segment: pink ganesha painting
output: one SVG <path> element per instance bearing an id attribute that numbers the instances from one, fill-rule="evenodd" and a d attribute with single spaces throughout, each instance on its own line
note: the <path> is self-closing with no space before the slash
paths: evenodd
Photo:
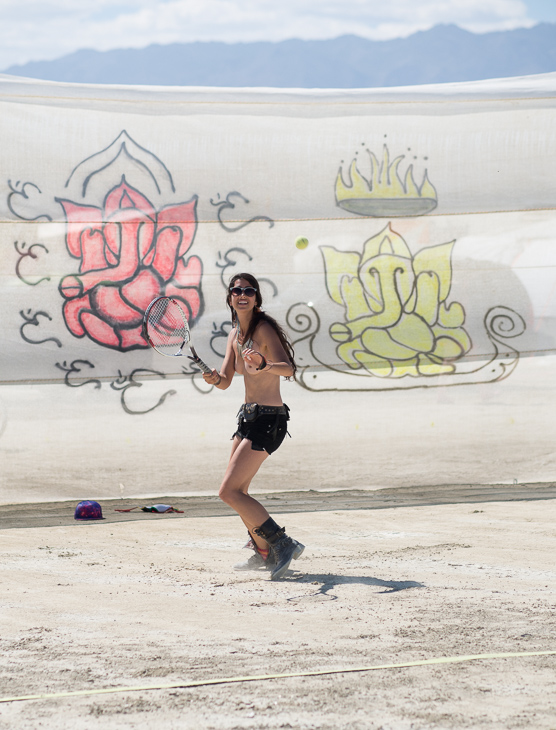
<path id="1" fill-rule="evenodd" d="M 196 230 L 196 195 L 189 202 L 166 206 L 157 211 L 146 197 L 127 183 L 124 176 L 119 184 L 107 193 L 102 208 L 59 199 L 67 220 L 66 243 L 71 256 L 81 260 L 79 274 L 63 277 L 58 289 L 64 298 L 63 315 L 68 329 L 77 337 L 87 336 L 100 345 L 121 351 L 148 347 L 141 333 L 143 312 L 154 298 L 165 295 L 180 299 L 191 325 L 200 314 L 202 262 L 196 255 L 184 260 L 184 256 L 192 244 Z"/>

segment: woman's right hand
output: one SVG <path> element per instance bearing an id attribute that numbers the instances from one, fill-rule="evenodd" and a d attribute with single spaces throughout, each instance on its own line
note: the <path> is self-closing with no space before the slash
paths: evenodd
<path id="1" fill-rule="evenodd" d="M 203 377 L 206 382 L 211 385 L 217 385 L 221 382 L 221 377 L 215 368 L 209 373 L 203 373 Z"/>

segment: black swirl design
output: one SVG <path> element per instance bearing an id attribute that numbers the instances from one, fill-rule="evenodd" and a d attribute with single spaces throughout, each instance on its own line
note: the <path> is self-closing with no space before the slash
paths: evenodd
<path id="1" fill-rule="evenodd" d="M 75 388 L 77 387 L 81 387 L 88 384 L 94 384 L 95 389 L 100 389 L 102 385 L 100 379 L 86 379 L 78 378 L 78 380 L 82 380 L 82 382 L 75 382 L 70 379 L 72 374 L 77 374 L 81 373 L 81 369 L 80 365 L 85 365 L 92 369 L 96 368 L 94 364 L 87 360 L 76 359 L 68 366 L 66 360 L 62 363 L 55 363 L 55 366 L 62 371 L 66 373 L 64 377 L 64 381 L 67 386 Z"/>
<path id="2" fill-rule="evenodd" d="M 46 214 L 42 214 L 32 217 L 26 217 L 18 214 L 13 205 L 13 201 L 14 197 L 20 197 L 26 200 L 30 200 L 30 196 L 28 192 L 28 188 L 34 189 L 41 196 L 42 192 L 38 186 L 31 182 L 22 183 L 18 180 L 14 185 L 11 180 L 8 180 L 8 185 L 11 191 L 7 198 L 7 204 L 10 211 L 15 217 L 21 220 L 34 221 L 42 219 L 51 221 L 52 217 Z"/>
<path id="3" fill-rule="evenodd" d="M 240 222 L 236 225 L 232 227 L 228 222 L 222 220 L 222 212 L 229 209 L 234 210 L 237 204 L 232 202 L 231 198 L 238 198 L 247 205 L 251 202 L 237 191 L 233 191 L 227 194 L 226 200 L 216 200 L 210 199 L 210 204 L 218 208 L 217 216 L 220 224 L 227 232 L 236 232 L 250 224 L 257 222 L 268 222 L 271 229 L 274 225 L 274 221 L 267 216 L 255 216 L 246 221 Z M 216 197 L 220 199 L 220 194 Z"/>
<path id="4" fill-rule="evenodd" d="M 223 256 L 219 251 L 217 262 L 216 260 L 216 266 L 221 269 L 221 278 L 222 286 L 226 289 L 228 284 L 227 279 L 229 275 L 226 274 L 226 271 L 231 268 L 236 269 L 241 258 L 245 258 L 249 263 L 254 259 L 244 248 L 232 247 L 226 251 Z"/>
<path id="5" fill-rule="evenodd" d="M 221 323 L 219 327 L 214 323 L 210 342 L 210 346 L 213 353 L 219 357 L 224 358 L 226 350 L 227 339 L 233 326 L 232 321 L 228 320 Z"/>
<path id="6" fill-rule="evenodd" d="M 49 252 L 45 245 L 38 243 L 33 243 L 25 252 L 26 243 L 22 242 L 20 245 L 18 241 L 14 241 L 14 246 L 19 256 L 15 269 L 17 277 L 24 283 L 30 286 L 35 286 L 39 284 L 43 281 L 50 281 L 50 277 L 41 277 L 38 281 L 34 282 L 29 281 L 21 274 L 20 267 L 21 264 L 24 259 L 29 258 L 36 261 L 39 257 L 34 251 L 34 249 L 42 249 L 48 254 Z"/>
<path id="7" fill-rule="evenodd" d="M 219 257 L 216 262 L 216 266 L 221 269 L 221 281 L 224 288 L 227 289 L 230 273 L 225 273 L 231 268 L 233 273 L 239 268 L 247 268 L 240 264 L 240 259 L 244 257 L 249 264 L 254 258 L 244 249 L 236 247 L 232 247 L 226 251 L 224 255 L 219 252 Z M 267 278 L 263 277 L 258 279 L 259 282 L 267 284 L 272 290 L 272 297 L 275 298 L 278 294 L 278 288 L 274 282 Z"/>
<path id="8" fill-rule="evenodd" d="M 189 377 L 194 388 L 201 394 L 205 395 L 213 390 L 213 386 L 206 383 L 203 378 L 203 372 L 195 362 L 192 361 L 181 368 L 183 374 Z"/>
<path id="9" fill-rule="evenodd" d="M 517 337 L 523 334 L 526 329 L 526 324 L 523 318 L 516 311 L 504 306 L 499 306 L 490 309 L 486 314 L 484 320 L 485 327 L 489 336 L 496 338 L 502 338 L 504 339 Z"/>
<path id="10" fill-rule="evenodd" d="M 315 309 L 304 303 L 296 303 L 290 307 L 286 315 L 286 323 L 291 330 L 296 333 L 302 335 L 301 339 L 314 335 L 320 331 L 320 317 Z"/>
<path id="11" fill-rule="evenodd" d="M 55 343 L 58 347 L 62 347 L 62 342 L 55 337 L 51 337 L 40 340 L 31 340 L 25 333 L 25 328 L 28 326 L 33 326 L 37 327 L 40 326 L 39 317 L 44 317 L 50 321 L 52 321 L 52 317 L 46 312 L 40 311 L 33 313 L 30 308 L 26 313 L 22 309 L 20 312 L 21 317 L 26 321 L 20 326 L 20 335 L 24 341 L 30 344 L 42 344 L 51 341 Z"/>
<path id="12" fill-rule="evenodd" d="M 166 378 L 165 374 L 161 372 L 142 368 L 137 368 L 131 372 L 128 376 L 123 375 L 119 370 L 119 377 L 112 381 L 110 385 L 111 389 L 120 392 L 120 400 L 123 410 L 130 415 L 143 415 L 153 411 L 162 405 L 169 396 L 175 395 L 177 391 L 171 389 L 162 394 L 155 405 L 149 408 L 140 410 L 134 409 L 129 406 L 126 400 L 127 394 L 130 389 L 142 387 L 143 383 L 136 381 L 136 376 L 142 375 L 155 376 L 162 379 Z"/>

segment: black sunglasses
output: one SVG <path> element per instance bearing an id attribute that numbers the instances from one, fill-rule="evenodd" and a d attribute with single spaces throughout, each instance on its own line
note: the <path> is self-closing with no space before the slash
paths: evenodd
<path id="1" fill-rule="evenodd" d="M 252 297 L 256 295 L 257 289 L 251 286 L 243 287 L 236 286 L 229 289 L 230 293 L 235 296 L 239 296 L 244 293 L 248 297 Z"/>

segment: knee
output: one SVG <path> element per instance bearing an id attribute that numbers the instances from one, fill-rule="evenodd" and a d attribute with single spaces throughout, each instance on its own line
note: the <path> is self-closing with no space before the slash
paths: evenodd
<path id="1" fill-rule="evenodd" d="M 219 492 L 219 498 L 225 503 L 229 506 L 233 507 L 237 502 L 239 490 L 234 487 L 226 481 L 224 481 L 221 486 Z"/>

